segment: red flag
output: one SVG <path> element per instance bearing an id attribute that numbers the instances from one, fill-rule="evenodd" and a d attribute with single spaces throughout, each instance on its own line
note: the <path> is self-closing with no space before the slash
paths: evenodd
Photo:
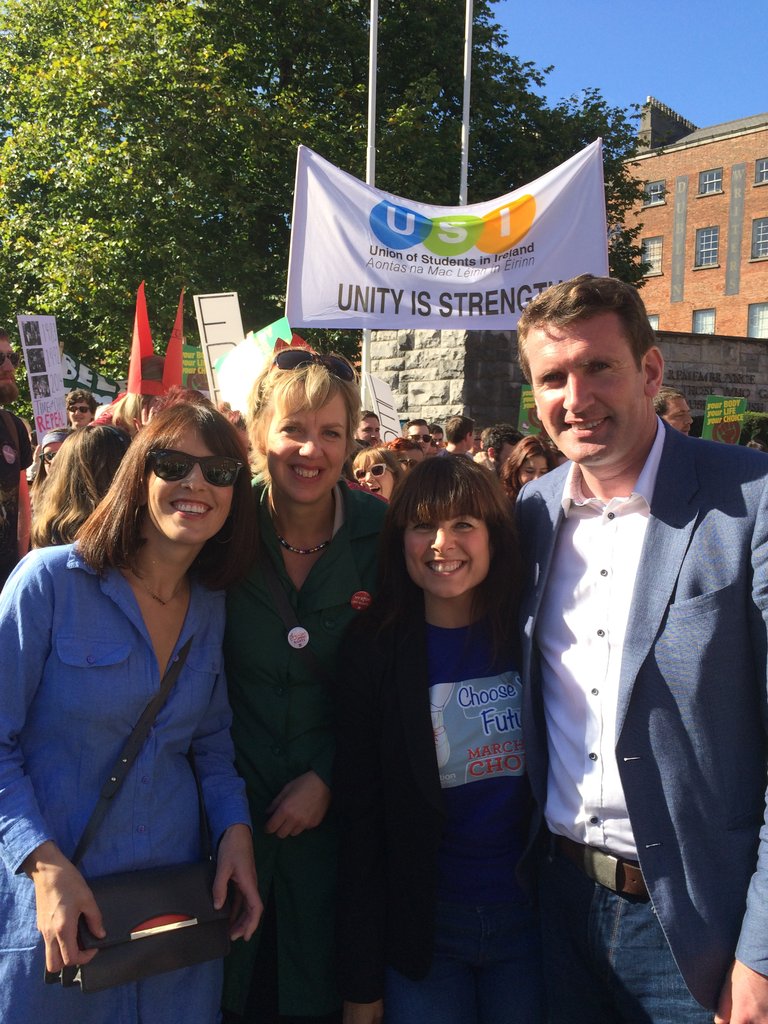
<path id="1" fill-rule="evenodd" d="M 163 392 L 167 392 L 174 385 L 181 386 L 183 381 L 182 370 L 183 322 L 184 289 L 182 288 L 179 301 L 176 318 L 166 351 L 162 380 Z"/>
<path id="2" fill-rule="evenodd" d="M 147 311 L 144 284 L 143 280 L 138 289 L 137 294 L 132 344 L 128 376 L 128 393 L 137 394 L 161 394 L 162 386 L 161 381 L 142 381 L 142 361 L 153 356 L 154 352 Z"/>

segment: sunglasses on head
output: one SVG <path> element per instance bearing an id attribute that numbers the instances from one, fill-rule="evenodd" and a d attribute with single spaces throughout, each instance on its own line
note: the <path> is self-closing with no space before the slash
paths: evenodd
<path id="1" fill-rule="evenodd" d="M 0 366 L 2 366 L 6 359 L 10 362 L 13 367 L 18 367 L 21 358 L 19 353 L 15 351 L 5 352 L 0 351 Z"/>
<path id="2" fill-rule="evenodd" d="M 408 439 L 413 441 L 426 443 L 432 441 L 432 438 L 430 434 L 411 434 Z"/>
<path id="3" fill-rule="evenodd" d="M 300 349 L 285 349 L 277 353 L 272 364 L 282 370 L 294 370 L 314 363 L 324 366 L 333 376 L 345 381 L 354 381 L 354 371 L 348 362 L 340 357 L 332 355 L 323 355 Z"/>
<path id="4" fill-rule="evenodd" d="M 354 471 L 355 478 L 358 480 L 363 480 L 368 473 L 377 477 L 382 476 L 388 467 L 383 463 L 378 463 L 370 466 L 366 469 L 360 468 L 356 468 Z"/>
<path id="5" fill-rule="evenodd" d="M 68 407 L 68 412 L 77 412 L 83 414 L 90 412 L 88 405 L 73 405 Z"/>
<path id="6" fill-rule="evenodd" d="M 199 465 L 204 479 L 213 486 L 224 487 L 233 485 L 243 464 L 238 460 L 224 456 L 213 456 L 199 457 L 175 450 L 163 449 L 148 452 L 148 459 L 155 475 L 161 480 L 172 482 L 183 480 L 193 471 L 195 465 Z"/>

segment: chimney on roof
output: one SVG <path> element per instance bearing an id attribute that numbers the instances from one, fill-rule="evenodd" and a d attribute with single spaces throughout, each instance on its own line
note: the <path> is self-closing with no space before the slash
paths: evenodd
<path id="1" fill-rule="evenodd" d="M 638 134 L 639 150 L 654 149 L 673 144 L 692 132 L 696 130 L 697 126 L 677 113 L 669 107 L 649 95 L 642 108 L 640 127 Z"/>

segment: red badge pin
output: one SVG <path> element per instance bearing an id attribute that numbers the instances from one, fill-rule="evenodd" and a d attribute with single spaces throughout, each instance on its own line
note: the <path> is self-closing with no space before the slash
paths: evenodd
<path id="1" fill-rule="evenodd" d="M 354 593 L 350 599 L 350 603 L 353 609 L 358 610 L 363 610 L 369 607 L 372 602 L 372 597 L 369 592 L 362 590 Z"/>

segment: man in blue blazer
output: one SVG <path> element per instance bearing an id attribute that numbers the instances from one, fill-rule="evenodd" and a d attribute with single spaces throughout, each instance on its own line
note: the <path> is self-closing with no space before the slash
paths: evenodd
<path id="1" fill-rule="evenodd" d="M 523 489 L 518 507 L 523 548 L 529 553 L 528 589 L 523 608 L 525 672 L 529 681 L 524 708 L 528 770 L 541 815 L 544 853 L 539 886 L 554 1024 L 605 1024 L 646 1021 L 655 1024 L 701 1022 L 768 1023 L 768 828 L 766 819 L 766 614 L 768 607 L 768 458 L 755 451 L 688 438 L 658 421 L 652 400 L 662 382 L 663 361 L 637 290 L 618 281 L 586 275 L 550 288 L 527 307 L 518 326 L 521 366 L 530 380 L 542 426 L 570 462 Z"/>

